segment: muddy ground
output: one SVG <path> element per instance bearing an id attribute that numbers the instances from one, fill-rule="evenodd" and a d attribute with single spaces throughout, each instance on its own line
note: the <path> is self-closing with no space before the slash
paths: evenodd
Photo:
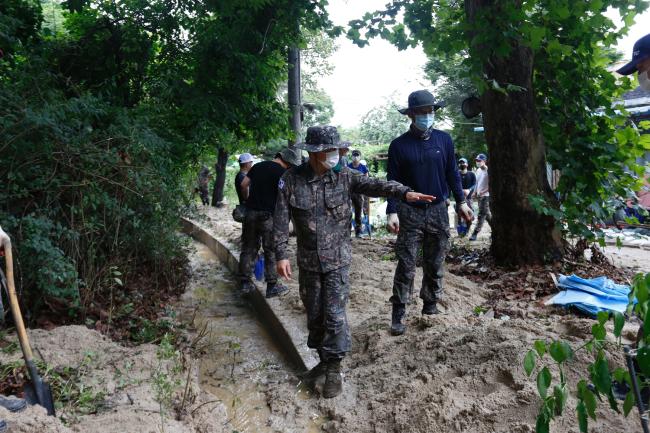
<path id="1" fill-rule="evenodd" d="M 535 298 L 535 285 L 550 278 L 547 272 L 524 275 L 521 292 L 530 296 L 505 297 L 499 283 L 486 284 L 448 273 L 441 314 L 429 319 L 420 316 L 421 302 L 416 296 L 408 309 L 407 334 L 400 337 L 389 336 L 391 286 L 395 264 L 392 249 L 393 238 L 353 240 L 349 317 L 353 338 L 353 351 L 344 361 L 344 394 L 329 401 L 306 389 L 296 378 L 296 373 L 245 303 L 236 296 L 234 280 L 206 248 L 195 243 L 190 253 L 191 280 L 182 299 L 174 306 L 172 314 L 188 328 L 182 354 L 161 352 L 161 345 L 146 344 L 127 348 L 82 325 L 30 331 L 34 346 L 51 367 L 58 369 L 71 368 L 77 372 L 73 377 L 87 402 L 67 402 L 59 412 L 60 419 L 48 417 L 38 406 L 16 415 L 0 409 L 0 416 L 8 420 L 13 432 L 65 433 L 152 432 L 407 432 L 533 432 L 539 403 L 534 380 L 527 378 L 521 366 L 524 355 L 536 339 L 566 338 L 575 348 L 585 342 L 594 321 L 560 309 L 543 306 L 543 298 Z M 232 221 L 228 209 L 209 209 L 200 223 L 238 250 L 240 225 Z M 630 432 L 639 430 L 635 411 L 627 419 L 609 410 L 601 403 L 598 420 L 589 425 L 592 432 Z M 304 311 L 298 296 L 297 281 L 291 281 L 289 293 L 281 299 L 287 312 L 304 321 Z M 588 355 L 582 350 L 565 373 L 572 384 L 587 375 Z M 572 395 L 567 413 L 550 427 L 554 432 L 578 432 Z M 0 353 L 0 363 L 5 366 L 20 359 L 19 353 Z M 629 323 L 623 332 L 626 340 L 634 339 L 637 325 Z M 171 388 L 161 416 L 161 385 Z M 624 365 L 620 352 L 610 355 L 616 365 Z M 485 244 L 489 233 L 483 233 L 475 248 Z M 638 268 L 650 262 L 639 255 Z M 476 306 L 489 311 L 477 316 Z M 422 276 L 418 268 L 416 289 Z"/>
<path id="2" fill-rule="evenodd" d="M 503 299 L 499 284 L 484 285 L 447 273 L 445 298 L 442 304 L 443 313 L 430 319 L 420 316 L 421 300 L 416 297 L 408 309 L 408 330 L 404 337 L 389 336 L 390 298 L 395 264 L 391 246 L 392 238 L 378 240 L 353 240 L 354 258 L 350 273 L 351 286 L 349 316 L 353 338 L 353 351 L 344 361 L 345 393 L 332 400 L 313 398 L 305 400 L 295 398 L 295 382 L 280 383 L 266 391 L 271 412 L 270 423 L 312 412 L 324 418 L 322 430 L 330 432 L 533 432 L 539 403 L 534 380 L 527 378 L 521 366 L 524 355 L 536 339 L 565 338 L 576 348 L 587 340 L 594 321 L 557 308 L 544 306 L 541 299 Z M 634 412 L 627 419 L 605 407 L 601 406 L 597 422 L 590 423 L 590 432 L 630 432 L 640 429 Z M 214 233 L 227 240 L 236 248 L 240 227 L 231 220 L 227 211 L 210 209 L 205 223 Z M 588 375 L 586 368 L 591 356 L 582 351 L 578 353 L 567 374 L 571 384 Z M 552 425 L 552 432 L 578 432 L 577 421 L 572 410 Z M 283 298 L 286 306 L 297 314 L 305 314 L 298 296 L 297 281 L 291 281 L 291 292 Z M 488 305 L 493 298 L 500 298 L 500 309 L 511 313 L 506 316 L 490 311 L 478 317 L 474 307 Z M 624 335 L 629 340 L 633 339 L 638 325 L 626 324 Z M 551 279 L 550 274 L 533 274 L 525 278 L 532 286 L 536 279 Z M 611 358 L 619 367 L 624 365 L 621 353 L 612 353 Z M 489 233 L 482 233 L 478 247 L 488 239 Z M 416 275 L 416 293 L 421 279 L 421 268 Z M 573 394 L 568 407 L 576 407 Z M 282 431 L 302 431 L 297 428 Z"/>
<path id="3" fill-rule="evenodd" d="M 110 339 L 105 335 L 84 326 L 62 326 L 49 330 L 37 329 L 27 331 L 39 358 L 45 360 L 50 370 L 40 369 L 45 381 L 51 384 L 59 398 L 56 417 L 48 417 L 41 406 L 31 406 L 19 413 L 11 413 L 0 407 L 0 418 L 7 421 L 12 433 L 116 433 L 188 433 L 192 432 L 217 433 L 234 431 L 229 425 L 230 402 L 203 390 L 201 380 L 204 367 L 200 359 L 213 344 L 204 338 L 198 338 L 192 323 L 203 318 L 193 298 L 195 290 L 213 285 L 215 272 L 210 275 L 204 269 L 209 265 L 215 270 L 214 264 L 204 264 L 198 251 L 191 249 L 189 255 L 192 274 L 184 299 L 168 311 L 170 322 L 183 311 L 192 310 L 185 323 L 186 328 L 178 347 L 160 342 L 128 347 Z M 15 346 L 11 354 L 4 350 L 0 353 L 0 365 L 5 370 L 14 365 L 14 375 L 23 375 L 20 351 Z M 15 335 L 9 334 L 3 339 L 15 341 Z"/>

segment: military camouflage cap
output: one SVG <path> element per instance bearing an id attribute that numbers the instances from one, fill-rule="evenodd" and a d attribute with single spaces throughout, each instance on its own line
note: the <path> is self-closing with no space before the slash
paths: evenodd
<path id="1" fill-rule="evenodd" d="M 297 144 L 296 147 L 311 152 L 320 152 L 327 149 L 338 148 L 347 148 L 350 146 L 350 142 L 346 141 L 342 141 L 336 127 L 327 125 L 328 126 L 314 126 L 308 128 L 305 142 Z"/>
<path id="2" fill-rule="evenodd" d="M 298 149 L 284 148 L 279 152 L 279 156 L 287 163 L 293 166 L 298 166 L 302 164 L 302 160 L 301 151 Z"/>

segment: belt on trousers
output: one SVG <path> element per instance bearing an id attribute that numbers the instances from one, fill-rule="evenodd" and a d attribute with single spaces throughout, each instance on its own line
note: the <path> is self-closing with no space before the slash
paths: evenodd
<path id="1" fill-rule="evenodd" d="M 425 209 L 431 207 L 436 206 L 445 202 L 446 199 L 440 199 L 442 200 L 437 200 L 433 202 L 429 203 L 424 202 L 422 203 L 411 203 L 405 202 L 404 204 L 408 205 L 409 206 L 421 209 Z"/>

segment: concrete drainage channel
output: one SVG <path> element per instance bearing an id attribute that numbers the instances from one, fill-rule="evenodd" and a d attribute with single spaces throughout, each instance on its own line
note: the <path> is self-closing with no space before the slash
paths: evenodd
<path id="1" fill-rule="evenodd" d="M 306 319 L 289 313 L 282 298 L 266 299 L 259 286 L 253 294 L 247 308 L 236 292 L 238 288 L 233 276 L 238 271 L 238 254 L 227 247 L 227 243 L 207 231 L 194 221 L 182 219 L 182 231 L 194 238 L 196 252 L 191 257 L 200 256 L 197 278 L 201 281 L 200 286 L 190 287 L 183 298 L 185 306 L 194 309 L 192 322 L 200 328 L 207 323 L 212 347 L 199 360 L 199 379 L 202 389 L 217 398 L 225 410 L 226 421 L 223 426 L 229 431 L 245 433 L 254 432 L 318 432 L 326 419 L 310 403 L 312 392 L 299 382 L 295 382 L 295 373 L 314 366 L 317 362 L 306 346 Z M 302 407 L 298 416 L 269 412 L 269 399 L 286 398 L 289 405 Z M 228 350 L 230 344 L 234 350 Z"/>
<path id="2" fill-rule="evenodd" d="M 302 370 L 313 367 L 317 362 L 310 352 L 306 345 L 307 336 L 305 332 L 306 323 L 299 323 L 295 319 L 282 314 L 278 307 L 265 298 L 263 290 L 258 286 L 252 296 L 250 301 L 259 319 L 273 338 L 274 342 L 280 347 L 287 358 L 297 369 Z M 201 227 L 198 223 L 181 217 L 183 232 L 208 247 L 233 274 L 237 274 L 239 261 L 235 253 L 227 248 L 224 243 Z"/>

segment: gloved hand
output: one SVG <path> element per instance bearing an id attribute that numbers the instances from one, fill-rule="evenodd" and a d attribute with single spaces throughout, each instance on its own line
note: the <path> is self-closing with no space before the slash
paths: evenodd
<path id="1" fill-rule="evenodd" d="M 473 219 L 473 212 L 466 202 L 465 202 L 460 205 L 460 206 L 459 210 L 461 218 L 463 218 L 466 222 L 470 223 Z"/>
<path id="2" fill-rule="evenodd" d="M 388 215 L 387 222 L 387 227 L 390 232 L 397 234 L 399 231 L 399 219 L 397 213 L 392 213 Z"/>

